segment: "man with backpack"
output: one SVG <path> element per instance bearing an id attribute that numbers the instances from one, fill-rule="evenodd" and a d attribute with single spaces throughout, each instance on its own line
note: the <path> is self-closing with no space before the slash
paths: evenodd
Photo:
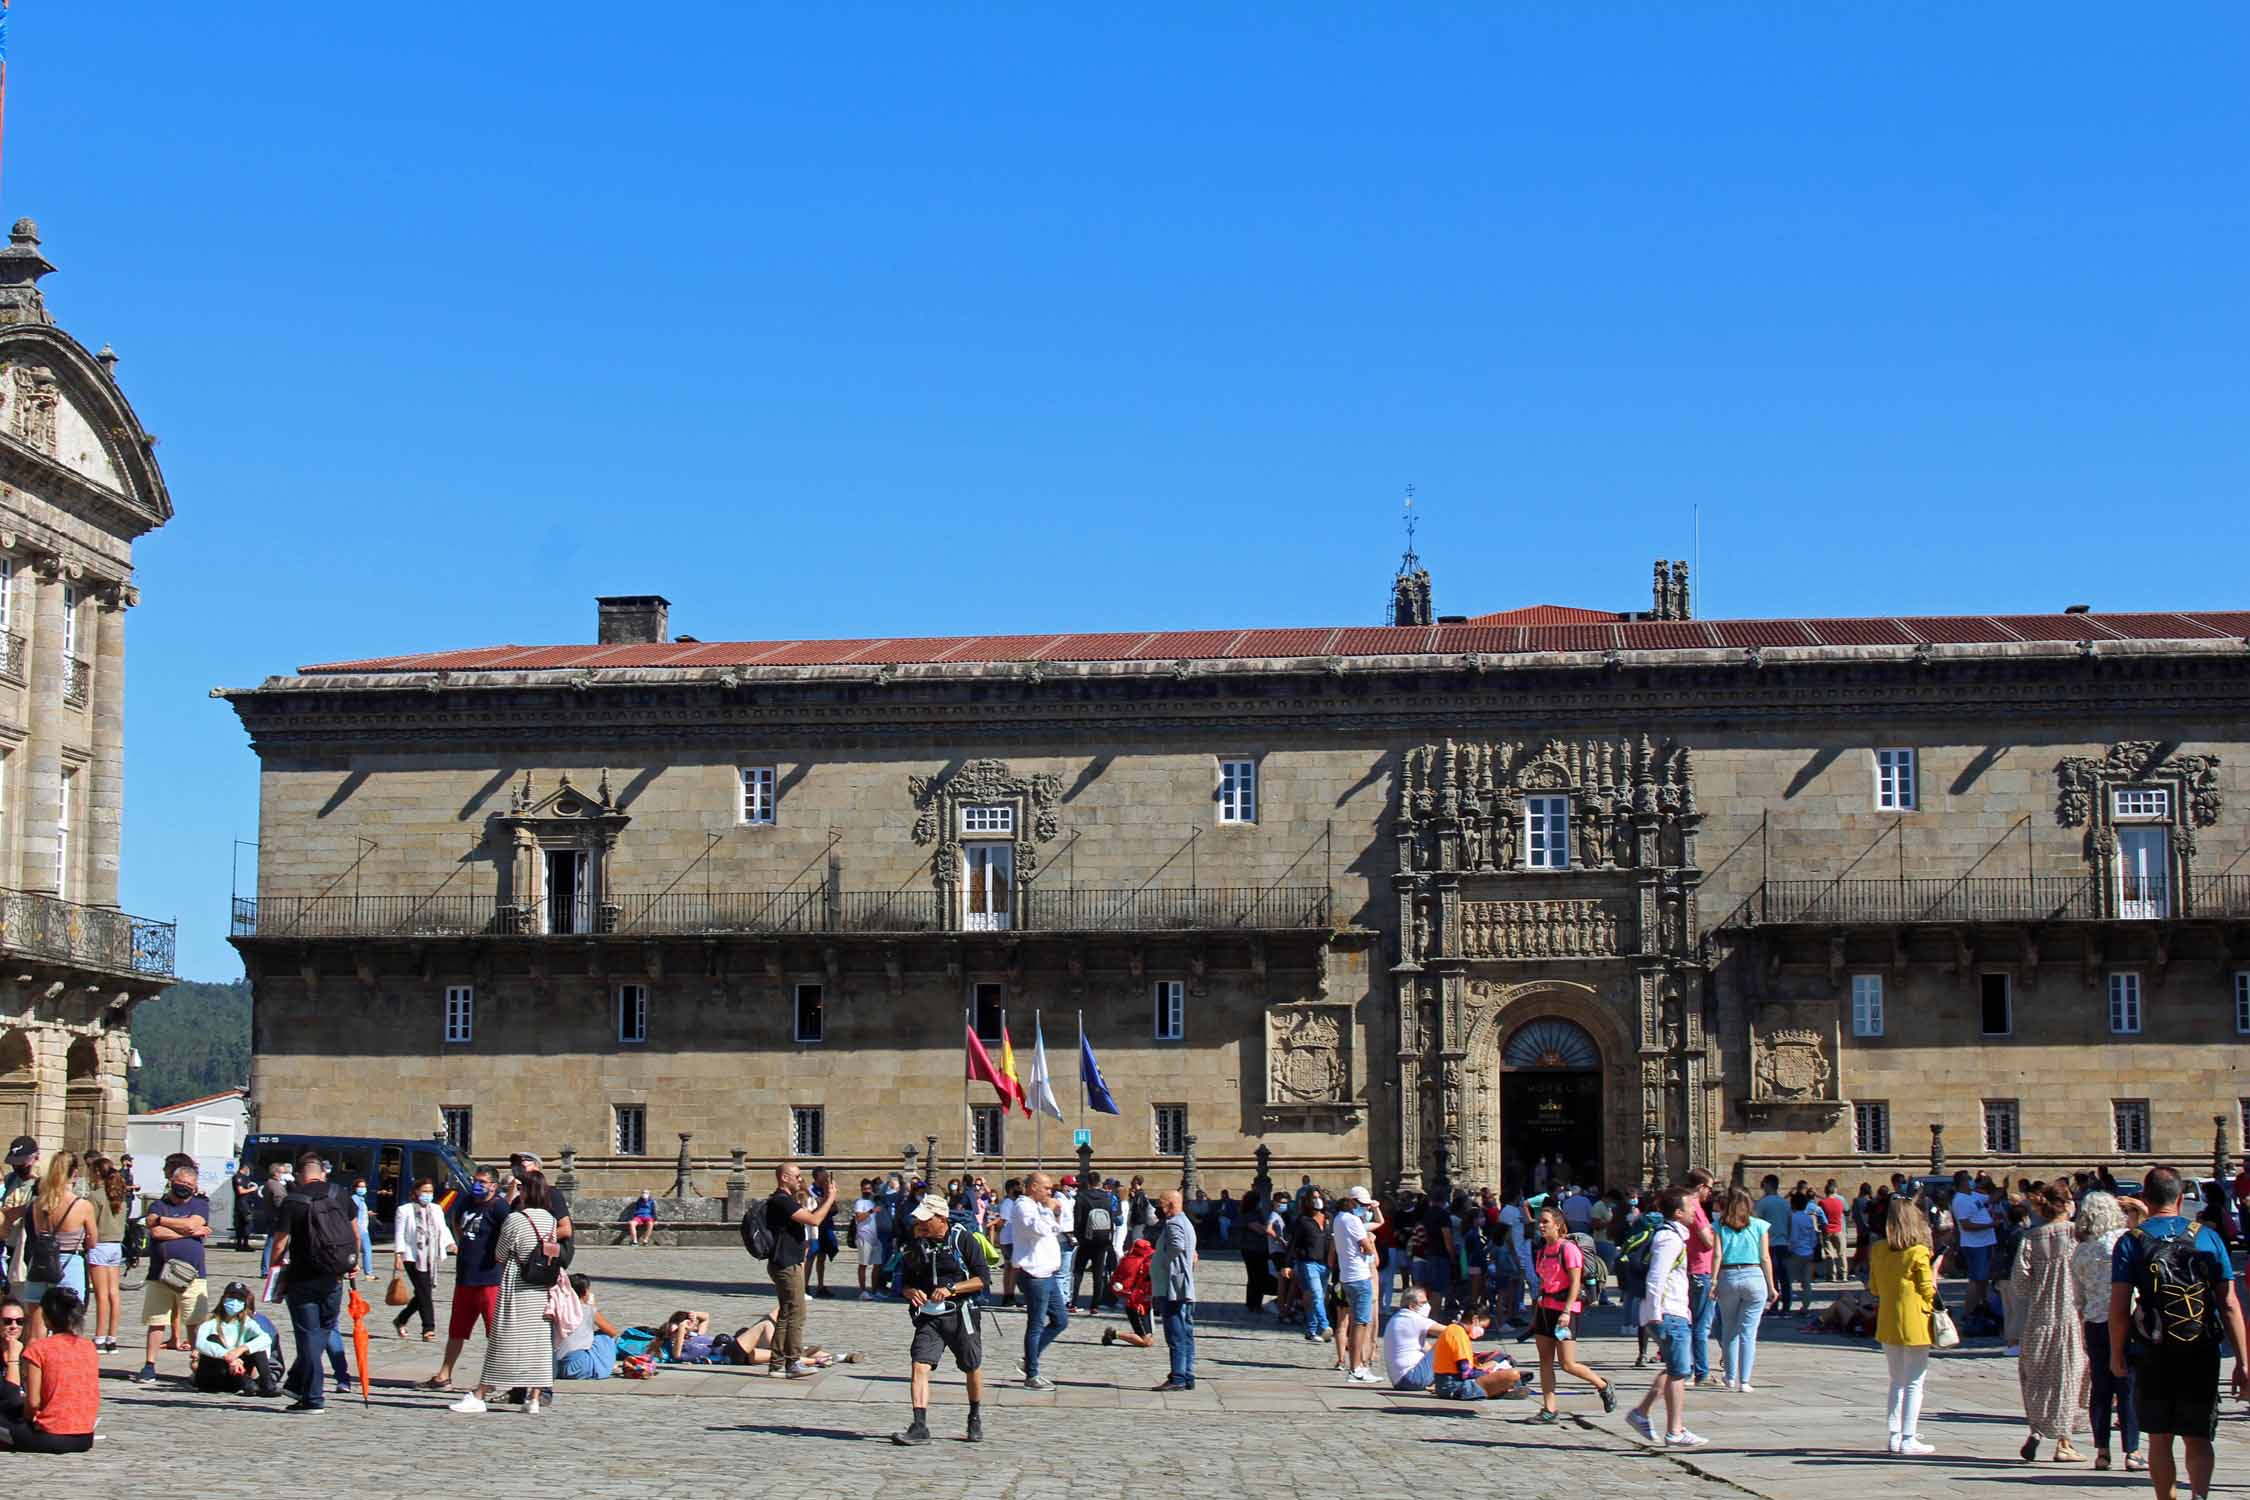
<path id="1" fill-rule="evenodd" d="M 816 1203 L 811 1201 L 802 1169 L 793 1161 L 776 1166 L 776 1192 L 746 1213 L 743 1226 L 744 1244 L 753 1257 L 767 1261 L 778 1304 L 769 1376 L 799 1379 L 818 1372 L 803 1356 L 809 1252 L 841 1201 L 832 1191 Z"/>
<path id="2" fill-rule="evenodd" d="M 989 1267 L 969 1228 L 951 1223 L 945 1198 L 933 1195 L 923 1198 L 909 1216 L 910 1237 L 901 1249 L 897 1276 L 914 1325 L 910 1351 L 912 1419 L 908 1428 L 892 1437 L 902 1447 L 930 1442 L 927 1421 L 931 1376 L 939 1359 L 948 1349 L 965 1378 L 969 1405 L 965 1440 L 981 1443 L 982 1357 L 977 1296 L 988 1284 Z"/>
<path id="3" fill-rule="evenodd" d="M 338 1327 L 344 1281 L 357 1279 L 359 1264 L 357 1233 L 352 1213 L 329 1180 L 318 1150 L 307 1150 L 298 1157 L 295 1183 L 285 1200 L 272 1242 L 272 1259 L 282 1264 L 280 1290 L 292 1324 L 296 1352 L 285 1382 L 295 1398 L 286 1410 L 293 1413 L 316 1413 L 325 1409 L 322 1360 L 334 1356 L 339 1386 L 346 1383 Z"/>
<path id="4" fill-rule="evenodd" d="M 2108 1354 L 2113 1375 L 2123 1381 L 2130 1371 L 2139 1424 L 2146 1438 L 2150 1477 L 2159 1500 L 2175 1500 L 2177 1482 L 2172 1437 L 2181 1437 L 2190 1491 L 2196 1500 L 2205 1500 L 2212 1483 L 2222 1331 L 2237 1351 L 2230 1389 L 2236 1397 L 2250 1396 L 2250 1370 L 2245 1367 L 2245 1324 L 2233 1294 L 2231 1264 L 2223 1241 L 2209 1226 L 2192 1224 L 2177 1212 L 2181 1191 L 2177 1172 L 2160 1166 L 2149 1171 L 2140 1196 L 2150 1216 L 2119 1239 L 2112 1256 Z M 2128 1338 L 2136 1350 L 2128 1365 Z"/>
<path id="5" fill-rule="evenodd" d="M 1078 1193 L 1074 1209 L 1073 1229 L 1077 1247 L 1073 1268 L 1069 1311 L 1085 1314 L 1114 1300 L 1108 1289 L 1116 1264 L 1114 1236 L 1124 1210 L 1116 1193 L 1092 1178 Z M 1091 1272 L 1094 1282 L 1089 1299 L 1081 1302 L 1078 1285 Z"/>

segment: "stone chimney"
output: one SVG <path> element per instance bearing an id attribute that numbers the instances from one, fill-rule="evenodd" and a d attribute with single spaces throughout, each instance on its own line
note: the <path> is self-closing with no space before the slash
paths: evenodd
<path id="1" fill-rule="evenodd" d="M 1419 567 L 1403 568 L 1394 581 L 1391 624 L 1395 626 L 1426 626 L 1432 624 L 1432 585 L 1428 571 Z"/>
<path id="2" fill-rule="evenodd" d="M 1687 620 L 1692 618 L 1690 603 L 1689 568 L 1685 561 L 1675 560 L 1668 566 L 1661 557 L 1653 565 L 1652 608 L 1649 618 L 1660 620 Z"/>
<path id="3" fill-rule="evenodd" d="M 661 595 L 597 596 L 598 618 L 598 643 L 602 645 L 633 645 L 665 643 L 669 641 L 668 622 L 669 601 Z"/>

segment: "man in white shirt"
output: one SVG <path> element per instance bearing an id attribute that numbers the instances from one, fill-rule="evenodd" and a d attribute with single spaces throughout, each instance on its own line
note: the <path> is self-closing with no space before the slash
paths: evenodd
<path id="1" fill-rule="evenodd" d="M 1344 1307 L 1342 1346 L 1349 1356 L 1351 1382 L 1375 1383 L 1378 1379 L 1372 1368 L 1375 1337 L 1374 1285 L 1375 1263 L 1373 1228 L 1381 1226 L 1381 1211 L 1363 1185 L 1349 1190 L 1331 1229 Z M 1361 1215 L 1371 1216 L 1372 1223 L 1363 1221 Z"/>
<path id="2" fill-rule="evenodd" d="M 1420 1288 L 1410 1286 L 1402 1292 L 1397 1306 L 1382 1333 L 1385 1371 L 1395 1390 L 1427 1390 L 1433 1382 L 1431 1347 L 1444 1327 L 1428 1316 L 1428 1293 Z"/>
<path id="3" fill-rule="evenodd" d="M 860 1196 L 853 1203 L 853 1242 L 858 1282 L 859 1300 L 876 1300 L 876 1294 L 870 1286 L 870 1272 L 882 1266 L 875 1223 L 876 1205 L 872 1196 L 875 1184 L 871 1178 L 861 1182 Z"/>
<path id="4" fill-rule="evenodd" d="M 1994 1211 L 1989 1197 L 1978 1187 L 1972 1188 L 1969 1172 L 1956 1172 L 1950 1209 L 1956 1225 L 1962 1272 L 1970 1282 L 1969 1307 L 1982 1315 L 1989 1304 L 1992 1257 L 1997 1238 Z"/>
<path id="5" fill-rule="evenodd" d="M 1694 1213 L 1688 1193 L 1677 1187 L 1666 1187 L 1656 1195 L 1656 1211 L 1663 1219 L 1652 1240 L 1646 1294 L 1636 1318 L 1641 1325 L 1658 1324 L 1661 1371 L 1637 1407 L 1627 1417 L 1628 1424 L 1643 1437 L 1657 1442 L 1649 1416 L 1659 1398 L 1664 1403 L 1667 1425 L 1661 1441 L 1667 1448 L 1696 1448 L 1708 1442 L 1684 1427 L 1684 1393 L 1693 1377 L 1694 1326 L 1690 1320 L 1690 1276 L 1687 1269 L 1688 1236 Z"/>
<path id="6" fill-rule="evenodd" d="M 1055 1389 L 1040 1373 L 1041 1354 L 1068 1327 L 1067 1290 L 1061 1241 L 1062 1227 L 1066 1223 L 1047 1173 L 1034 1171 L 1025 1179 L 1023 1195 L 1009 1202 L 1007 1213 L 1012 1256 L 1018 1284 L 1024 1295 L 1027 1312 L 1023 1369 L 1026 1389 L 1044 1391 Z"/>

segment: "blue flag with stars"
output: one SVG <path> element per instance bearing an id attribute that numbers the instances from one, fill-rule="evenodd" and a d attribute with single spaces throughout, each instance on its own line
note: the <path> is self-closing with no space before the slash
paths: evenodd
<path id="1" fill-rule="evenodd" d="M 1089 1103 L 1094 1110 L 1115 1115 L 1122 1113 L 1110 1093 L 1088 1039 L 1082 1033 L 1080 1062 L 1081 1080 Z"/>

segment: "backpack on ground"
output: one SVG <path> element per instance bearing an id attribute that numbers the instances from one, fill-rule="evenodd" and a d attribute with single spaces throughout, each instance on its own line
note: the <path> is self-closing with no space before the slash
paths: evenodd
<path id="1" fill-rule="evenodd" d="M 540 1233 L 526 1213 L 527 1224 L 531 1224 L 537 1236 L 533 1250 L 518 1263 L 520 1279 L 527 1285 L 552 1289 L 561 1279 L 565 1266 L 560 1242 L 552 1231 Z"/>
<path id="2" fill-rule="evenodd" d="M 769 1261 L 775 1253 L 777 1242 L 775 1233 L 767 1217 L 768 1200 L 761 1200 L 747 1209 L 741 1221 L 740 1230 L 745 1250 L 752 1258 L 762 1261 Z"/>
<path id="3" fill-rule="evenodd" d="M 628 1326 L 621 1331 L 615 1340 L 617 1353 L 621 1359 L 652 1355 L 658 1340 L 656 1330 L 640 1326 Z"/>
<path id="4" fill-rule="evenodd" d="M 359 1260 L 357 1231 L 351 1214 L 333 1194 L 323 1187 L 314 1190 L 307 1199 L 303 1249 L 306 1263 L 322 1275 L 343 1276 L 357 1268 Z M 292 1259 L 296 1254 L 296 1246 L 291 1246 Z"/>
<path id="5" fill-rule="evenodd" d="M 2181 1234 L 2160 1240 L 2140 1228 L 2130 1231 L 2142 1241 L 2143 1259 L 2137 1282 L 2132 1328 L 2143 1343 L 2177 1350 L 2216 1343 L 2219 1336 L 2219 1299 L 2213 1291 L 2227 1282 L 2227 1273 L 2209 1252 L 2196 1248 L 2196 1227 L 2191 1225 Z"/>

